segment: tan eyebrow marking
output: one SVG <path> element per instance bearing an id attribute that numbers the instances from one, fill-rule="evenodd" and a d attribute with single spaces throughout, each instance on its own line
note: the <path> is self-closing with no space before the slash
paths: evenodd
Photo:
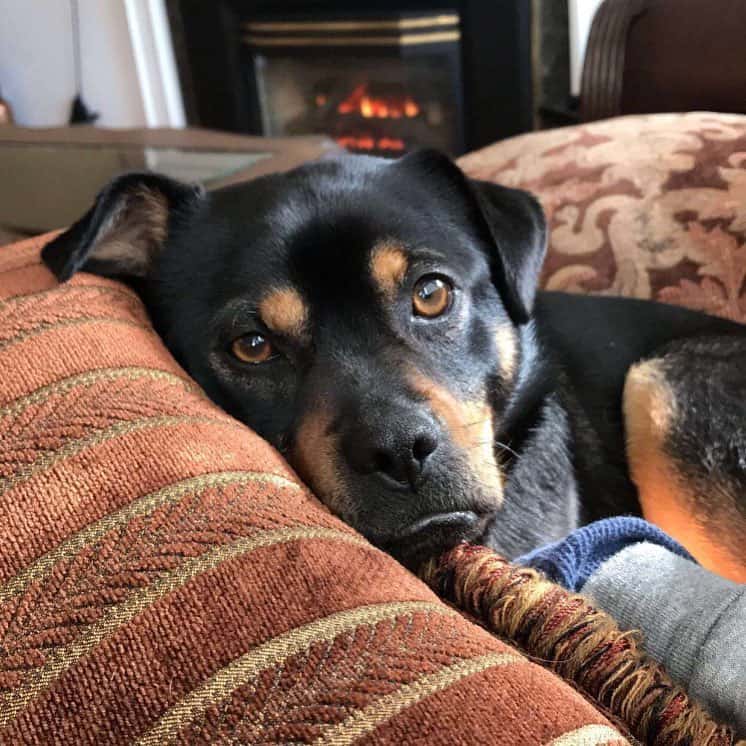
<path id="1" fill-rule="evenodd" d="M 402 282 L 408 268 L 408 259 L 403 247 L 391 242 L 383 242 L 373 247 L 370 262 L 370 268 L 373 279 L 383 294 L 390 297 Z"/>
<path id="2" fill-rule="evenodd" d="M 259 305 L 259 312 L 262 320 L 270 330 L 276 333 L 299 338 L 303 337 L 307 333 L 308 309 L 299 292 L 290 286 L 273 290 L 263 298 Z"/>

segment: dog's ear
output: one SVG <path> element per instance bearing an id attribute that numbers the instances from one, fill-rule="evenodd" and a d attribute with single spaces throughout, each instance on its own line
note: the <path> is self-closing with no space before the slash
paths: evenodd
<path id="1" fill-rule="evenodd" d="M 117 278 L 142 278 L 146 276 L 155 258 L 163 246 L 176 219 L 184 215 L 201 201 L 203 194 L 201 187 L 184 184 L 154 173 L 131 173 L 115 179 L 99 194 L 90 210 L 66 231 L 47 244 L 42 252 L 42 259 L 60 281 L 66 281 L 76 272 L 82 269 L 103 276 Z"/>
<path id="2" fill-rule="evenodd" d="M 419 150 L 399 160 L 403 167 L 413 168 L 427 177 L 428 183 L 432 184 L 439 180 L 442 186 L 441 191 L 452 205 L 459 192 L 466 197 L 469 218 L 476 221 L 478 227 L 491 247 L 490 260 L 492 278 L 514 323 L 525 323 L 531 314 L 546 249 L 546 223 L 542 209 L 534 197 L 527 192 L 487 182 L 469 179 L 448 157 L 434 150 Z"/>
<path id="3" fill-rule="evenodd" d="M 483 181 L 469 180 L 469 186 L 478 207 L 480 215 L 493 243 L 492 276 L 510 315 L 515 323 L 525 323 L 531 316 L 547 244 L 547 228 L 543 211 L 537 200 L 527 192 Z"/>

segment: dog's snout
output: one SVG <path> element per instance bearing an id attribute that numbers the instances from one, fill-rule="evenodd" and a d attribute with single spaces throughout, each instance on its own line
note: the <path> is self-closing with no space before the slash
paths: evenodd
<path id="1" fill-rule="evenodd" d="M 436 422 L 426 415 L 405 410 L 397 411 L 393 409 L 380 407 L 366 416 L 357 416 L 346 429 L 343 439 L 343 449 L 345 457 L 352 469 L 361 474 L 376 474 L 391 487 L 392 481 L 398 486 L 405 486 L 415 491 L 418 485 L 427 475 L 429 465 L 439 441 L 439 430 Z"/>

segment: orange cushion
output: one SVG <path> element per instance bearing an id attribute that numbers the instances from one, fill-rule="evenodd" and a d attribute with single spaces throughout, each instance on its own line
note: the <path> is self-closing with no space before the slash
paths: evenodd
<path id="1" fill-rule="evenodd" d="M 426 586 L 331 515 L 302 485 L 278 453 L 207 400 L 172 359 L 150 327 L 141 302 L 123 285 L 81 273 L 61 288 L 38 260 L 42 238 L 0 250 L 0 743 L 203 743 L 225 738 L 241 743 L 316 742 L 320 743 L 543 744 L 565 735 L 564 744 L 624 742 L 602 716 L 572 689 L 442 603 Z"/>

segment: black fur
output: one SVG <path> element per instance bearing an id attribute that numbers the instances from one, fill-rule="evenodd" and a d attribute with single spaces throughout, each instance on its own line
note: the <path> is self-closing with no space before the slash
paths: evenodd
<path id="1" fill-rule="evenodd" d="M 127 276 L 126 268 L 96 261 L 97 244 L 114 208 L 136 186 L 163 193 L 169 206 L 167 239 L 149 258 L 148 270 L 139 287 L 156 327 L 175 356 L 218 404 L 245 422 L 294 460 L 298 423 L 321 406 L 330 417 L 323 433 L 339 445 L 327 466 L 342 489 L 325 489 L 313 473 L 302 473 L 339 514 L 375 542 L 410 564 L 461 539 L 480 540 L 511 556 L 560 537 L 579 524 L 608 515 L 639 510 L 625 461 L 621 395 L 628 367 L 672 341 L 705 334 L 744 337 L 744 326 L 671 307 L 628 300 L 536 293 L 547 231 L 538 203 L 524 192 L 468 179 L 443 156 L 426 150 L 394 162 L 362 157 L 339 157 L 206 195 L 153 175 L 131 175 L 113 183 L 83 220 L 48 246 L 43 258 L 63 281 L 80 267 L 111 276 Z M 415 369 L 465 402 L 487 396 L 496 423 L 494 448 L 507 476 L 501 508 L 469 469 L 442 423 L 406 376 Z M 266 332 L 256 312 L 261 297 L 269 288 L 296 287 L 309 307 L 310 338 L 305 342 L 284 338 L 273 340 L 279 353 L 271 362 L 249 368 L 229 355 L 231 340 L 254 329 Z M 371 247 L 385 240 L 407 247 L 410 265 L 399 294 L 385 304 L 371 281 L 369 266 Z M 453 309 L 432 321 L 411 316 L 411 292 L 418 277 L 429 272 L 449 277 L 455 288 Z M 503 375 L 493 332 L 498 324 L 511 325 L 518 342 L 515 377 Z M 413 479 L 405 478 L 412 449 L 427 441 L 436 446 Z"/>

